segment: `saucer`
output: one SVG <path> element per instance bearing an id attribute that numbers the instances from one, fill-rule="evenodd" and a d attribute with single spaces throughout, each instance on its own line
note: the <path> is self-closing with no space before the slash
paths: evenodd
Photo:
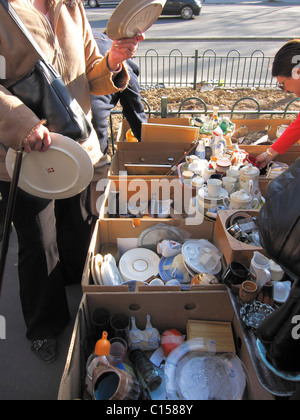
<path id="1" fill-rule="evenodd" d="M 210 202 L 213 201 L 219 201 L 223 202 L 223 200 L 225 197 L 229 197 L 229 194 L 227 190 L 223 188 L 221 188 L 221 191 L 218 197 L 213 197 L 209 196 L 207 188 L 207 186 L 200 189 L 199 189 L 198 193 L 199 197 L 205 200 Z"/>
<path id="2" fill-rule="evenodd" d="M 143 282 L 154 276 L 156 277 L 159 273 L 159 267 L 160 259 L 158 255 L 152 251 L 145 248 L 135 248 L 125 253 L 121 258 L 119 264 L 119 268 L 121 275 L 125 281 L 135 280 Z"/>

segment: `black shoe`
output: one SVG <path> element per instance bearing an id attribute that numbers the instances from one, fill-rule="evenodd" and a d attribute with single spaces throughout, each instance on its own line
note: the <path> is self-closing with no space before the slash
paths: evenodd
<path id="1" fill-rule="evenodd" d="M 31 349 L 44 363 L 49 364 L 53 362 L 57 359 L 56 346 L 56 342 L 54 338 L 47 338 L 49 339 L 40 340 L 36 340 L 32 342 L 32 346 Z"/>

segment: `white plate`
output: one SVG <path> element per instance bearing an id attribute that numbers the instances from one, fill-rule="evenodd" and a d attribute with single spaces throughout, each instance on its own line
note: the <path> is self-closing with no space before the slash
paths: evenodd
<path id="1" fill-rule="evenodd" d="M 91 269 L 93 279 L 95 284 L 98 285 L 102 285 L 101 270 L 101 266 L 104 261 L 102 255 L 98 254 L 92 258 Z"/>
<path id="2" fill-rule="evenodd" d="M 113 40 L 116 40 L 124 38 L 131 38 L 135 36 L 139 33 L 144 33 L 154 24 L 161 14 L 166 1 L 167 0 L 123 0 L 117 7 L 108 22 L 106 31 L 108 36 Z"/>
<path id="3" fill-rule="evenodd" d="M 125 253 L 121 258 L 119 264 L 119 268 L 121 275 L 125 281 L 135 280 L 144 282 L 153 276 L 157 276 L 159 273 L 159 266 L 160 260 L 159 256 L 152 251 L 144 248 L 135 248 Z"/>
<path id="4" fill-rule="evenodd" d="M 106 286 L 118 286 L 123 284 L 123 280 L 116 265 L 116 262 L 114 258 L 111 254 L 109 254 L 104 257 L 104 261 L 101 266 L 101 274 L 102 284 Z"/>
<path id="5" fill-rule="evenodd" d="M 221 258 L 214 269 L 210 270 L 205 269 L 200 262 L 201 251 L 203 247 L 212 249 L 216 254 L 220 255 L 219 249 L 209 242 L 209 241 L 201 239 L 203 240 L 193 240 L 185 242 L 182 248 L 182 253 L 184 258 L 184 262 L 195 272 L 198 274 L 201 273 L 209 273 L 215 275 L 220 273 L 222 267 Z"/>
<path id="6" fill-rule="evenodd" d="M 91 159 L 88 153 L 75 141 L 69 138 L 56 133 L 51 133 L 51 147 L 45 152 L 38 152 L 24 153 L 23 156 L 19 182 L 19 187 L 30 194 L 41 198 L 50 199 L 62 199 L 69 198 L 78 194 L 84 190 L 90 183 L 92 179 L 94 171 Z M 6 168 L 11 178 L 13 175 L 16 152 L 9 148 L 6 159 Z"/>

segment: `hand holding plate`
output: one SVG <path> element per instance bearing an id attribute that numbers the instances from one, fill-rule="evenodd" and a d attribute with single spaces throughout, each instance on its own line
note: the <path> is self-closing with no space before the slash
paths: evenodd
<path id="1" fill-rule="evenodd" d="M 23 144 L 25 153 L 29 153 L 32 151 L 38 151 L 45 152 L 49 148 L 51 143 L 51 139 L 49 131 L 45 126 L 41 124 L 25 139 Z"/>
<path id="2" fill-rule="evenodd" d="M 124 38 L 117 41 L 113 41 L 113 43 L 108 56 L 108 66 L 111 71 L 116 71 L 120 68 L 120 64 L 129 59 L 133 57 L 138 48 L 139 42 L 144 40 L 145 38 L 143 34 L 138 34 L 133 38 Z"/>

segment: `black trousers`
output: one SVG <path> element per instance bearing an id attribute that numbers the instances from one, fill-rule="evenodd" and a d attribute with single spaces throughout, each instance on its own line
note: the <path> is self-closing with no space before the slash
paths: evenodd
<path id="1" fill-rule="evenodd" d="M 65 285 L 80 282 L 90 241 L 93 224 L 93 219 L 90 208 L 90 192 L 89 188 L 82 193 L 69 199 L 59 200 L 46 200 L 32 196 L 19 189 L 18 190 L 13 222 L 17 233 L 19 249 L 18 268 L 20 287 L 20 295 L 23 313 L 27 329 L 27 338 L 31 340 L 48 338 L 57 335 L 62 331 L 70 319 Z M 0 181 L 0 191 L 4 200 L 7 201 L 10 187 L 10 183 Z"/>

